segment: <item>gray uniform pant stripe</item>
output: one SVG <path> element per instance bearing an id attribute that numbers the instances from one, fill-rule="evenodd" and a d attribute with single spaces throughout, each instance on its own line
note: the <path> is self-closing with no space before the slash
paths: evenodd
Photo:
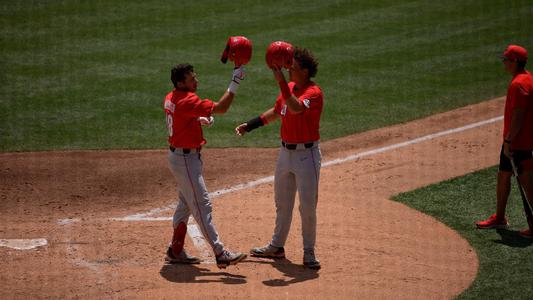
<path id="1" fill-rule="evenodd" d="M 298 191 L 300 204 L 299 209 L 302 221 L 302 232 L 304 249 L 312 249 L 315 247 L 316 235 L 316 213 L 318 194 L 318 187 L 321 162 L 321 154 L 318 146 L 307 149 L 295 150 L 289 150 L 283 147 L 280 150 L 275 173 L 275 193 L 276 215 L 276 222 L 271 244 L 276 247 L 282 247 L 285 245 L 289 232 L 292 220 L 292 214 L 295 202 L 296 191 Z"/>
<path id="2" fill-rule="evenodd" d="M 170 169 L 177 182 L 178 199 L 179 199 L 173 218 L 173 227 L 176 228 L 181 221 L 187 224 L 191 212 L 204 236 L 213 249 L 214 253 L 219 255 L 223 250 L 223 245 L 219 238 L 218 234 L 212 220 L 212 206 L 202 173 L 202 162 L 198 153 L 182 154 L 169 151 L 168 161 Z"/>

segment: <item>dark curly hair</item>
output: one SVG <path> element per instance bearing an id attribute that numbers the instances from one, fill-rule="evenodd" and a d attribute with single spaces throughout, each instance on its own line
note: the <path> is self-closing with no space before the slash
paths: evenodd
<path id="1" fill-rule="evenodd" d="M 185 63 L 183 64 L 179 64 L 172 68 L 171 73 L 171 80 L 174 86 L 174 87 L 178 88 L 177 87 L 178 82 L 183 82 L 185 79 L 186 75 L 190 73 L 190 72 L 194 72 L 194 68 L 191 64 Z"/>
<path id="2" fill-rule="evenodd" d="M 306 69 L 308 70 L 308 74 L 309 78 L 315 77 L 318 70 L 318 61 L 308 49 L 304 48 L 296 47 L 294 53 L 294 59 L 297 61 L 301 68 Z"/>

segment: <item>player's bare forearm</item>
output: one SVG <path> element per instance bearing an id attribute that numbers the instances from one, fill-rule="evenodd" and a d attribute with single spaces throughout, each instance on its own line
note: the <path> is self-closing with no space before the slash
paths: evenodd
<path id="1" fill-rule="evenodd" d="M 275 112 L 274 108 L 270 108 L 270 109 L 266 111 L 261 115 L 268 121 L 266 122 L 270 123 L 279 119 L 279 115 Z"/>
<path id="2" fill-rule="evenodd" d="M 525 110 L 521 108 L 515 108 L 512 113 L 510 129 L 508 135 L 504 138 L 508 141 L 513 141 L 516 137 L 520 131 L 524 123 L 525 119 Z"/>
<path id="3" fill-rule="evenodd" d="M 220 114 L 227 112 L 231 105 L 234 98 L 234 94 L 228 91 L 226 91 L 223 95 L 217 103 L 216 101 L 213 111 L 213 113 Z"/>
<path id="4" fill-rule="evenodd" d="M 296 96 L 292 95 L 290 97 L 286 99 L 286 103 L 288 108 L 291 112 L 296 114 L 300 113 L 304 110 L 304 106 L 302 102 L 300 102 Z"/>

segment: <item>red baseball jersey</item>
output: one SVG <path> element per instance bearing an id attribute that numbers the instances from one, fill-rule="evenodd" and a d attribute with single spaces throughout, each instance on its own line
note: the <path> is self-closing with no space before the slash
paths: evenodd
<path id="1" fill-rule="evenodd" d="M 164 104 L 168 133 L 168 141 L 170 145 L 176 148 L 198 148 L 206 143 L 198 117 L 208 117 L 211 115 L 215 105 L 212 101 L 207 99 L 203 100 L 198 97 L 195 93 L 182 91 L 175 89 L 165 97 Z"/>
<path id="2" fill-rule="evenodd" d="M 288 84 L 290 90 L 304 106 L 304 111 L 300 113 L 291 113 L 287 106 L 280 93 L 275 104 L 274 110 L 281 118 L 281 128 L 280 132 L 281 138 L 284 142 L 293 144 L 298 143 L 304 143 L 317 141 L 320 139 L 319 130 L 321 113 L 323 109 L 323 94 L 319 86 L 312 82 L 305 86 L 296 90 L 294 81 Z"/>
<path id="3" fill-rule="evenodd" d="M 511 124 L 512 113 L 515 108 L 521 108 L 525 110 L 525 120 L 516 138 L 512 140 L 511 149 L 522 150 L 533 150 L 533 77 L 530 72 L 526 71 L 516 75 L 512 80 L 508 88 L 505 106 L 504 121 L 504 139 L 509 132 Z"/>

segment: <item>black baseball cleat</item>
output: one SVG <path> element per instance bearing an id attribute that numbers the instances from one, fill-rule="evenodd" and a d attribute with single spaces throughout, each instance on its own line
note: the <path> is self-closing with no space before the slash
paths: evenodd
<path id="1" fill-rule="evenodd" d="M 314 253 L 314 249 L 304 249 L 304 253 L 303 262 L 304 267 L 307 268 L 315 270 L 319 270 L 321 267 L 319 260 L 317 260 Z"/>
<path id="2" fill-rule="evenodd" d="M 316 261 L 304 262 L 304 267 L 307 268 L 314 270 L 320 270 L 321 268 L 320 262 L 318 260 L 314 260 Z"/>
<path id="3" fill-rule="evenodd" d="M 236 252 L 238 253 L 233 253 L 227 250 L 223 250 L 223 252 L 217 256 L 216 257 L 216 262 L 218 267 L 221 268 L 225 268 L 230 265 L 235 265 L 247 257 L 247 255 L 242 253 Z"/>
<path id="4" fill-rule="evenodd" d="M 197 257 L 189 255 L 184 248 L 180 253 L 180 254 L 176 256 L 173 252 L 171 247 L 168 247 L 165 259 L 166 262 L 170 264 L 199 264 L 201 261 L 201 259 Z"/>

